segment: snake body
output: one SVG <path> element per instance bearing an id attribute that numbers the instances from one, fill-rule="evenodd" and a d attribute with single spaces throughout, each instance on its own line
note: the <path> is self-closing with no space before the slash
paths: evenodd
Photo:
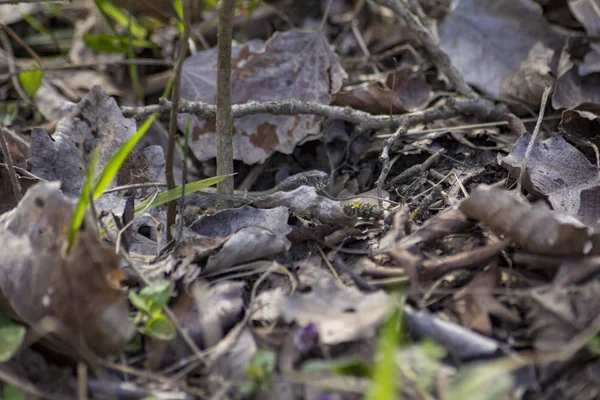
<path id="1" fill-rule="evenodd" d="M 290 176 L 269 190 L 248 192 L 240 191 L 236 191 L 234 196 L 220 194 L 214 191 L 204 190 L 186 196 L 185 203 L 188 206 L 194 206 L 205 209 L 215 207 L 217 200 L 226 200 L 233 201 L 236 206 L 253 203 L 281 191 L 291 191 L 296 189 L 301 186 L 311 186 L 318 190 L 322 189 L 329 183 L 329 175 L 323 171 L 315 170 L 311 170 Z"/>

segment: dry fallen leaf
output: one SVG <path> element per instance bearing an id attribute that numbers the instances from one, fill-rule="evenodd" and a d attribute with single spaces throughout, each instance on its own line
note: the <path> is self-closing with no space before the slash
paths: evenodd
<path id="1" fill-rule="evenodd" d="M 497 97 L 504 79 L 514 72 L 525 59 L 536 42 L 540 42 L 555 50 L 559 49 L 563 41 L 542 15 L 542 6 L 530 0 L 513 0 L 500 2 L 493 0 L 461 0 L 455 4 L 441 24 L 439 30 L 440 42 L 448 53 L 452 62 L 463 75 L 467 82 L 476 86 L 489 95 Z"/>
<path id="2" fill-rule="evenodd" d="M 492 323 L 490 318 L 492 315 L 504 321 L 513 325 L 517 325 L 521 322 L 519 315 L 505 306 L 492 295 L 498 284 L 499 278 L 499 271 L 496 269 L 490 269 L 479 274 L 465 287 L 453 295 L 454 302 L 453 307 L 459 318 L 462 325 L 489 336 L 492 334 Z"/>
<path id="3" fill-rule="evenodd" d="M 555 51 L 538 41 L 531 49 L 527 57 L 516 70 L 503 81 L 500 90 L 500 97 L 512 100 L 520 101 L 533 108 L 537 107 L 542 99 L 542 95 L 546 86 L 553 84 L 554 80 L 551 74 L 550 65 Z"/>
<path id="4" fill-rule="evenodd" d="M 73 250 L 65 259 L 61 253 L 75 205 L 59 191 L 59 182 L 38 184 L 30 189 L 15 210 L 0 216 L 0 241 L 8 251 L 0 252 L 0 286 L 4 311 L 33 327 L 47 317 L 52 318 L 58 329 L 47 336 L 53 350 L 75 357 L 85 357 L 90 349 L 99 355 L 116 354 L 135 332 L 135 328 L 128 318 L 129 308 L 125 292 L 117 287 L 121 279 L 120 259 L 112 250 L 104 247 L 99 240 L 92 224 L 84 225 Z"/>
<path id="5" fill-rule="evenodd" d="M 600 172 L 596 166 L 592 165 L 584 155 L 560 136 L 556 135 L 548 139 L 539 141 L 534 144 L 523 175 L 523 184 L 527 192 L 539 198 L 547 198 L 553 209 L 577 218 L 585 224 L 595 227 L 600 219 L 600 209 L 598 205 L 598 198 L 595 194 L 600 188 Z M 499 157 L 500 164 L 507 169 L 516 177 L 521 174 L 523 159 L 531 138 L 531 134 L 524 134 L 517 141 L 510 154 L 505 157 Z"/>
<path id="6" fill-rule="evenodd" d="M 428 103 L 432 95 L 431 89 L 423 77 L 414 73 L 407 69 L 400 69 L 400 70 L 390 73 L 386 80 L 385 85 L 379 82 L 368 82 L 355 86 L 346 88 L 335 96 L 334 105 L 347 106 L 374 114 L 384 114 L 391 113 L 396 114 L 423 109 Z"/>
<path id="7" fill-rule="evenodd" d="M 339 90 L 345 75 L 336 55 L 330 48 L 326 38 L 322 33 L 297 30 L 291 30 L 273 35 L 265 44 L 263 50 L 255 41 L 233 49 L 232 104 L 240 104 L 252 101 L 268 101 L 292 99 L 316 101 L 327 105 Z M 276 150 L 290 155 L 298 143 L 319 137 L 321 117 L 310 115 L 279 116 L 268 114 L 256 114 L 234 120 L 234 157 L 248 164 L 261 163 Z M 190 101 L 202 101 L 214 105 L 216 92 L 216 48 L 195 55 L 184 62 L 181 81 L 181 96 Z M 204 161 L 216 157 L 215 118 L 204 120 L 190 116 L 192 139 L 190 147 L 199 160 Z M 178 119 L 179 128 L 184 132 L 186 124 L 186 115 L 180 115 Z"/>
<path id="8" fill-rule="evenodd" d="M 353 287 L 341 288 L 335 280 L 331 278 L 320 282 L 314 287 L 312 292 L 305 294 L 294 295 L 286 299 L 281 305 L 281 312 L 283 317 L 288 323 L 294 321 L 302 327 L 312 323 L 317 327 L 321 343 L 332 345 L 372 337 L 375 333 L 377 328 L 386 315 L 388 307 L 388 296 L 382 291 L 367 294 L 363 294 Z"/>
<path id="9" fill-rule="evenodd" d="M 591 228 L 583 224 L 574 218 L 550 209 L 542 203 L 532 205 L 519 195 L 500 188 L 496 188 L 480 185 L 469 197 L 460 203 L 459 208 L 468 218 L 474 219 L 482 222 L 496 233 L 510 237 L 525 250 L 537 253 L 544 253 L 550 255 L 580 255 L 600 252 L 599 246 L 594 246 L 593 232 Z"/>

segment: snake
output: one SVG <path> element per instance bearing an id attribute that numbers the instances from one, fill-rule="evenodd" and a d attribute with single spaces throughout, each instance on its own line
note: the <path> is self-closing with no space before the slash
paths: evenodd
<path id="1" fill-rule="evenodd" d="M 271 189 L 260 191 L 236 191 L 234 195 L 228 195 L 217 193 L 213 191 L 199 191 L 186 196 L 185 202 L 186 206 L 195 206 L 204 209 L 214 207 L 217 200 L 226 200 L 233 201 L 236 206 L 252 203 L 263 199 L 278 192 L 285 192 L 292 191 L 302 186 L 312 186 L 318 191 L 326 187 L 329 182 L 329 175 L 325 172 L 318 170 L 310 170 L 293 175 L 285 179 Z"/>

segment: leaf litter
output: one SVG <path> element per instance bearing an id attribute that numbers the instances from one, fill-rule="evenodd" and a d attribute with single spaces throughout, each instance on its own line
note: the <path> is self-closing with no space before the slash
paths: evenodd
<path id="1" fill-rule="evenodd" d="M 137 214 L 131 210 L 164 189 L 166 102 L 155 97 L 167 85 L 179 38 L 170 3 L 130 1 L 131 16 L 118 9 L 106 17 L 114 36 L 127 35 L 127 20 L 152 32 L 141 33 L 156 47 L 134 46 L 137 73 L 145 83 L 137 87 L 124 53 L 110 54 L 89 38 L 104 28 L 98 10 L 80 4 L 62 14 L 39 8 L 30 9 L 46 24 L 66 24 L 60 15 L 71 17 L 69 48 L 61 50 L 59 41 L 37 42 L 25 18 L 6 12 L 0 19 L 26 35 L 32 47 L 3 41 L 0 57 L 2 148 L 0 181 L 0 308 L 12 330 L 27 333 L 3 344 L 2 389 L 14 388 L 38 398 L 75 398 L 78 384 L 96 398 L 360 398 L 384 389 L 389 398 L 526 398 L 598 398 L 597 299 L 600 243 L 598 122 L 597 1 L 541 2 L 404 2 L 385 0 L 370 3 L 334 1 L 320 31 L 313 26 L 328 8 L 326 1 L 288 6 L 284 0 L 237 10 L 233 51 L 234 154 L 236 165 L 234 208 L 214 210 L 218 194 L 208 190 L 194 194 L 212 201 L 181 202 L 176 226 L 167 228 L 165 207 L 149 207 Z M 209 22 L 217 12 L 209 6 L 194 13 L 197 49 L 184 62 L 181 77 L 182 112 L 177 121 L 183 134 L 190 116 L 190 154 L 177 150 L 176 180 L 187 183 L 216 175 L 215 103 L 217 67 L 216 36 Z M 63 251 L 73 212 L 95 150 L 100 149 L 96 177 L 147 116 L 163 111 L 102 196 L 89 209 L 70 254 Z M 27 96 L 28 75 L 10 78 L 31 67 L 26 58 L 66 50 L 77 65 L 47 63 L 39 89 Z M 540 137 L 531 144 L 539 101 L 547 85 L 555 85 L 549 115 L 541 124 Z M 305 177 L 311 170 L 327 171 L 329 178 L 315 185 Z M 149 15 L 167 25 L 159 27 L 145 20 Z M 398 368 L 376 368 L 380 359 Z M 513 190 L 516 179 L 523 182 L 523 192 Z M 167 242 L 167 229 L 173 229 L 175 240 Z M 387 342 L 393 354 L 382 354 Z M 144 290 L 155 295 L 134 297 Z"/>

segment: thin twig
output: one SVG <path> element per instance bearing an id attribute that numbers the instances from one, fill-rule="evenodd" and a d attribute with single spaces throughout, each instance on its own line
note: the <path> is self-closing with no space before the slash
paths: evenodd
<path id="1" fill-rule="evenodd" d="M 216 121 L 217 145 L 217 175 L 233 175 L 233 119 L 231 101 L 231 62 L 233 18 L 236 2 L 235 0 L 223 0 L 219 3 L 218 16 L 218 45 L 217 68 L 217 85 L 216 102 L 217 106 Z M 234 182 L 231 176 L 216 185 L 218 192 L 223 194 L 232 195 L 234 188 Z M 230 201 L 217 201 L 217 209 L 231 207 Z"/>
<path id="2" fill-rule="evenodd" d="M 31 104 L 31 100 L 22 87 L 18 79 L 16 71 L 16 62 L 15 62 L 13 49 L 8 36 L 5 31 L 0 31 L 0 41 L 6 53 L 6 58 L 10 75 L 11 75 L 11 81 L 15 90 L 18 94 L 27 104 Z"/>
<path id="3" fill-rule="evenodd" d="M 18 35 L 8 26 L 4 24 L 0 21 L 0 28 L 10 36 L 20 45 L 27 51 L 36 62 L 38 66 L 43 68 L 45 64 L 43 61 L 31 47 L 21 39 L 19 35 Z"/>
<path id="4" fill-rule="evenodd" d="M 528 160 L 530 156 L 537 138 L 541 125 L 544 115 L 545 110 L 547 103 L 548 98 L 552 90 L 552 84 L 545 87 L 542 98 L 538 119 L 529 143 L 526 150 L 521 166 L 521 170 L 519 174 L 517 185 L 517 192 L 521 193 L 520 192 L 522 188 L 522 182 L 527 166 Z"/>
<path id="5" fill-rule="evenodd" d="M 475 98 L 479 97 L 475 91 L 468 85 L 460 73 L 452 64 L 448 55 L 434 38 L 427 28 L 423 24 L 410 10 L 405 0 L 377 0 L 377 2 L 391 9 L 398 17 L 402 18 L 409 28 L 416 34 L 439 71 L 442 72 L 455 87 L 458 92 L 464 96 L 471 98 Z"/>
<path id="6" fill-rule="evenodd" d="M 453 117 L 462 114 L 475 114 L 483 118 L 499 120 L 504 117 L 505 110 L 502 106 L 496 107 L 492 102 L 482 99 L 475 100 L 456 98 L 447 98 L 445 104 L 437 105 L 421 111 L 399 115 L 375 115 L 348 107 L 332 106 L 323 104 L 313 101 L 291 100 L 273 101 L 262 102 L 252 101 L 242 104 L 232 104 L 232 116 L 236 118 L 263 113 L 275 115 L 299 115 L 306 114 L 322 116 L 326 118 L 343 120 L 356 126 L 357 130 L 362 131 L 386 129 L 394 129 L 400 126 L 410 126 Z M 155 112 L 166 113 L 170 111 L 172 107 L 171 102 L 162 98 L 159 104 L 141 107 L 122 107 L 121 111 L 125 117 L 132 117 L 138 120 L 143 119 Z M 200 119 L 205 119 L 216 116 L 216 105 L 200 102 L 186 102 L 179 105 L 178 113 L 187 113 L 196 115 Z M 396 136 L 402 136 L 401 132 Z"/>
<path id="7" fill-rule="evenodd" d="M 21 200 L 22 196 L 22 192 L 20 184 L 17 176 L 15 171 L 11 155 L 8 146 L 5 135 L 6 129 L 4 126 L 0 125 L 0 149 L 4 157 L 4 161 L 7 167 L 8 173 L 12 187 L 13 192 L 14 204 L 16 204 Z"/>
<path id="8" fill-rule="evenodd" d="M 174 156 L 177 133 L 177 113 L 179 102 L 180 83 L 181 75 L 182 65 L 187 55 L 191 19 L 190 12 L 190 0 L 184 0 L 183 4 L 184 24 L 183 34 L 180 40 L 179 53 L 174 69 L 174 78 L 172 84 L 172 97 L 173 107 L 170 113 L 169 130 L 169 134 L 166 158 L 166 164 L 165 175 L 169 190 L 176 187 L 173 170 L 174 166 Z M 171 229 L 175 222 L 176 208 L 177 202 L 174 200 L 168 203 L 167 214 L 167 241 L 169 242 L 173 239 Z"/>

